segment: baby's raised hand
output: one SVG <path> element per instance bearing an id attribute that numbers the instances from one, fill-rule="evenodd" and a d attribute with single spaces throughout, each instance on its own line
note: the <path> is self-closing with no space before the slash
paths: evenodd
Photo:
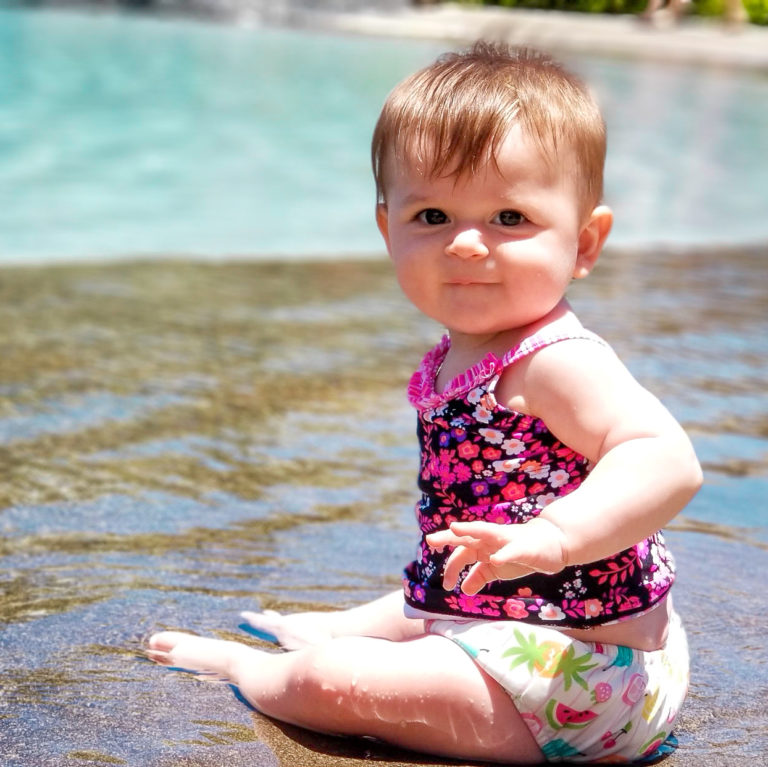
<path id="1" fill-rule="evenodd" d="M 478 593 L 485 585 L 493 581 L 514 579 L 535 572 L 553 573 L 561 570 L 568 563 L 563 531 L 549 520 L 538 517 L 523 524 L 504 525 L 481 521 L 452 523 L 449 529 L 428 535 L 426 541 L 431 548 L 440 550 L 447 546 L 454 549 L 447 559 L 443 576 L 443 587 L 452 590 L 465 567 L 471 566 L 461 588 L 464 593 L 471 595 Z"/>

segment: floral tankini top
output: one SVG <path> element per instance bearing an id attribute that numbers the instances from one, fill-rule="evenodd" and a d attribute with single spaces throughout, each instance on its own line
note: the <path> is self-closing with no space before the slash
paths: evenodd
<path id="1" fill-rule="evenodd" d="M 579 628 L 614 622 L 647 611 L 667 594 L 675 578 L 674 562 L 660 532 L 607 559 L 568 567 L 555 574 L 534 573 L 514 580 L 490 582 L 474 597 L 463 594 L 458 585 L 450 592 L 442 587 L 442 573 L 449 550 L 438 552 L 427 547 L 425 535 L 448 527 L 452 521 L 482 520 L 502 524 L 521 524 L 537 516 L 546 505 L 578 488 L 590 471 L 588 460 L 557 440 L 541 419 L 506 409 L 494 399 L 494 389 L 504 369 L 546 345 L 576 337 L 605 343 L 586 330 L 581 335 L 533 335 L 500 358 L 492 353 L 454 380 L 442 394 L 435 392 L 435 378 L 451 344 L 447 336 L 427 354 L 409 384 L 409 399 L 418 411 L 418 434 L 421 451 L 419 486 L 422 495 L 415 508 L 421 535 L 419 557 L 404 569 L 405 602 L 419 611 L 462 618 L 498 619 Z"/>

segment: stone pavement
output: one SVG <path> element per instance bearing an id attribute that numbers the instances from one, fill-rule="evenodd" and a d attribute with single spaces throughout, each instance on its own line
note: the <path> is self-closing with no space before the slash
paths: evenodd
<path id="1" fill-rule="evenodd" d="M 733 67 L 768 72 L 768 28 L 750 24 L 730 26 L 717 19 L 685 18 L 678 24 L 665 23 L 662 11 L 657 24 L 642 23 L 635 15 L 586 14 L 544 10 L 454 5 L 448 4 L 407 8 L 388 12 L 376 11 L 357 11 L 353 13 L 304 12 L 301 19 L 291 19 L 303 26 L 360 34 L 443 40 L 455 43 L 464 43 L 482 37 L 547 48 L 561 52 L 586 53 L 611 56 L 652 58 L 663 61 Z"/>

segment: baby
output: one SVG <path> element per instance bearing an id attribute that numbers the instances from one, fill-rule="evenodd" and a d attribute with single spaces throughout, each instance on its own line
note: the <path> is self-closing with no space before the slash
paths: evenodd
<path id="1" fill-rule="evenodd" d="M 654 757 L 670 734 L 687 690 L 688 658 L 685 634 L 668 596 L 676 571 L 659 530 L 684 507 L 701 485 L 701 471 L 688 438 L 670 413 L 632 377 L 605 342 L 582 326 L 564 297 L 570 282 L 590 274 L 612 226 L 612 211 L 601 203 L 605 142 L 604 122 L 592 97 L 579 81 L 544 54 L 478 42 L 469 52 L 445 55 L 395 88 L 385 103 L 373 136 L 373 161 L 378 197 L 376 217 L 403 292 L 418 309 L 445 326 L 448 335 L 425 356 L 407 391 L 417 412 L 421 457 L 417 517 L 421 533 L 419 557 L 405 569 L 404 590 L 346 611 L 298 614 L 246 613 L 249 623 L 293 651 L 276 655 L 235 643 L 164 631 L 151 637 L 148 655 L 160 663 L 219 674 L 231 680 L 254 707 L 272 717 L 324 733 L 371 736 L 409 749 L 447 757 L 516 764 L 548 761 L 619 762 Z"/>

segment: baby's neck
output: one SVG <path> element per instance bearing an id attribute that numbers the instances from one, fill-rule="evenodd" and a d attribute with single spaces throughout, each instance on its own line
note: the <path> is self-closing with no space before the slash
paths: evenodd
<path id="1" fill-rule="evenodd" d="M 463 370 L 478 362 L 490 353 L 500 357 L 526 339 L 546 328 L 550 329 L 554 332 L 579 330 L 583 327 L 566 299 L 562 299 L 554 308 L 545 315 L 526 325 L 483 335 L 467 334 L 448 329 L 451 345 L 447 358 L 455 358 L 468 363 Z"/>

